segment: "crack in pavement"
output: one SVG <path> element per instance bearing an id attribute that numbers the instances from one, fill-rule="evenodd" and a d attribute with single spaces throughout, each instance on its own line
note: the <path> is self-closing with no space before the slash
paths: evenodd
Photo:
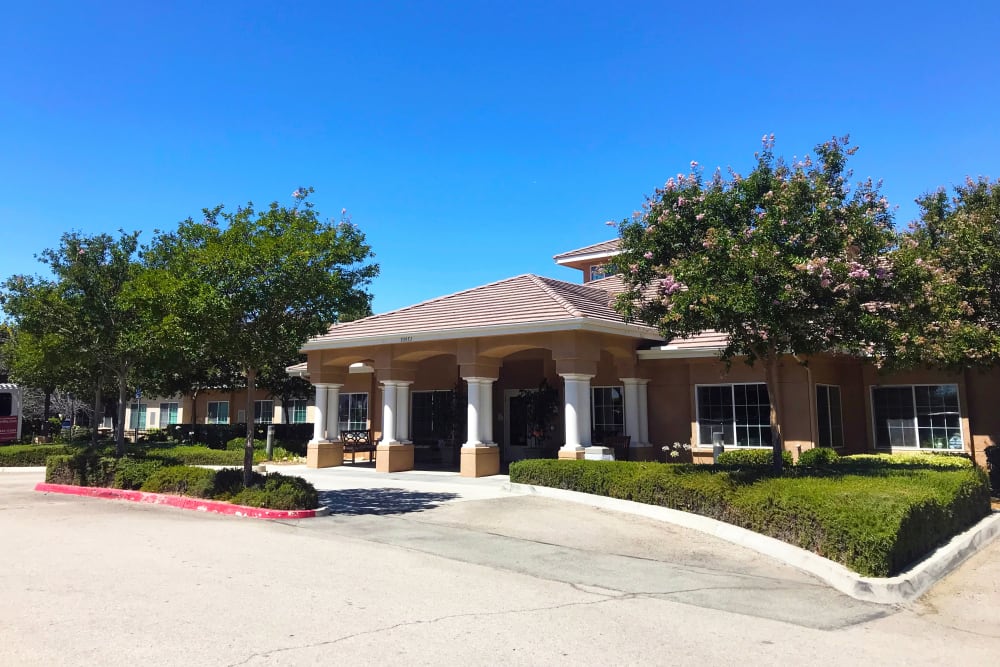
<path id="1" fill-rule="evenodd" d="M 600 596 L 602 599 L 595 600 L 565 603 L 556 605 L 489 612 L 470 612 L 458 614 L 445 615 L 431 619 L 420 619 L 402 622 L 391 625 L 346 635 L 332 639 L 298 646 L 285 647 L 254 653 L 239 662 L 231 663 L 226 667 L 236 667 L 247 664 L 256 657 L 266 659 L 276 654 L 331 645 L 359 637 L 389 631 L 408 626 L 427 625 L 449 620 L 463 618 L 476 618 L 528 613 L 543 611 L 550 611 L 572 607 L 595 605 L 643 597 L 643 594 L 625 593 L 619 596 L 609 596 L 587 591 L 580 591 L 586 594 Z"/>

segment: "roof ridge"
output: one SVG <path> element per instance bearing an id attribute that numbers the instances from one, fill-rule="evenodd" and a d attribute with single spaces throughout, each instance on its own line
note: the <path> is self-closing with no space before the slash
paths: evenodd
<path id="1" fill-rule="evenodd" d="M 332 325 L 327 329 L 328 334 L 335 327 L 359 323 L 364 321 L 389 315 L 404 312 L 429 304 L 438 302 L 464 294 L 521 278 L 532 274 L 521 274 L 516 276 L 510 277 L 485 284 L 462 290 L 449 294 L 436 297 L 400 308 L 375 314 L 359 319 Z"/>
<path id="2" fill-rule="evenodd" d="M 545 292 L 549 296 L 560 305 L 574 318 L 584 317 L 583 313 L 576 308 L 567 300 L 555 290 L 546 282 L 546 278 L 532 274 L 527 274 L 529 278 Z M 571 285 L 576 285 L 563 281 L 556 281 Z"/>

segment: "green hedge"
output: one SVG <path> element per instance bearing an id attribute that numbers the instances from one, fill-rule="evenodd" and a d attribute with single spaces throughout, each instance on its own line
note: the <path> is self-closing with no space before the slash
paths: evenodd
<path id="1" fill-rule="evenodd" d="M 147 456 L 129 456 L 118 458 L 87 452 L 77 454 L 50 456 L 47 462 L 46 482 L 82 486 L 140 489 L 147 492 L 175 494 L 227 501 L 242 505 L 275 509 L 313 509 L 319 505 L 318 495 L 314 487 L 301 478 L 286 476 L 275 473 L 265 475 L 255 472 L 251 473 L 251 486 L 244 489 L 242 468 L 225 468 L 218 471 L 207 468 L 179 465 L 176 459 Z"/>
<path id="2" fill-rule="evenodd" d="M 216 471 L 210 469 L 180 465 L 165 467 L 158 470 L 149 477 L 141 487 L 141 491 L 156 493 L 174 494 L 204 498 L 212 498 L 214 493 Z"/>
<path id="3" fill-rule="evenodd" d="M 76 446 L 56 444 L 46 444 L 44 445 L 16 445 L 0 447 L 0 467 L 24 467 L 45 466 L 47 458 L 54 455 L 66 455 L 78 452 L 82 449 Z"/>
<path id="4" fill-rule="evenodd" d="M 800 454 L 797 465 L 805 467 L 823 467 L 835 465 L 839 462 L 840 456 L 834 449 L 827 447 L 815 447 L 804 451 Z"/>
<path id="5" fill-rule="evenodd" d="M 623 462 L 528 460 L 510 464 L 510 481 L 581 491 L 693 512 L 738 525 L 818 553 L 867 576 L 891 576 L 903 570 L 990 512 L 985 472 L 972 466 L 930 469 L 909 463 L 893 466 L 880 461 L 877 466 L 847 470 L 839 475 L 814 476 L 800 469 L 785 477 L 754 476 L 722 467 Z"/>
<path id="6" fill-rule="evenodd" d="M 773 462 L 773 449 L 731 449 L 725 451 L 719 455 L 717 463 L 720 465 L 733 466 L 741 466 L 770 467 Z M 782 455 L 783 464 L 786 466 L 793 466 L 793 459 L 790 452 L 783 450 Z"/>

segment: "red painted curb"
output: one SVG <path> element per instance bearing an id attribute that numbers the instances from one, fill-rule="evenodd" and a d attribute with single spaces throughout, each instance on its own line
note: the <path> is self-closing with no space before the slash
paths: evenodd
<path id="1" fill-rule="evenodd" d="M 85 487 L 69 485 L 43 483 L 35 485 L 35 491 L 91 497 L 117 499 L 169 506 L 184 509 L 253 518 L 272 519 L 295 519 L 314 518 L 322 515 L 320 510 L 281 510 L 243 506 L 225 502 L 198 498 L 101 487 Z"/>

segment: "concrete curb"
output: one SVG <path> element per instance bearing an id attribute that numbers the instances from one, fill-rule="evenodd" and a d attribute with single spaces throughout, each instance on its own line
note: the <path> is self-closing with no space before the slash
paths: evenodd
<path id="1" fill-rule="evenodd" d="M 271 519 L 302 519 L 324 516 L 330 512 L 326 507 L 310 510 L 280 510 L 242 506 L 226 502 L 181 496 L 101 487 L 88 487 L 43 483 L 35 485 L 35 491 L 90 497 L 115 499 L 169 506 L 184 509 L 250 518 Z"/>
<path id="2" fill-rule="evenodd" d="M 957 535 L 907 572 L 890 578 L 864 577 L 835 562 L 811 552 L 762 534 L 706 517 L 677 510 L 630 501 L 547 487 L 510 483 L 505 487 L 512 493 L 552 498 L 645 517 L 699 531 L 766 555 L 815 576 L 839 591 L 855 599 L 882 604 L 902 604 L 916 599 L 947 574 L 1000 534 L 1000 511 L 995 511 L 968 530 Z"/>
<path id="3" fill-rule="evenodd" d="M 47 470 L 45 466 L 23 466 L 19 467 L 15 466 L 9 466 L 5 467 L 0 467 L 0 473 L 14 473 L 18 472 L 35 473 L 43 473 Z"/>

